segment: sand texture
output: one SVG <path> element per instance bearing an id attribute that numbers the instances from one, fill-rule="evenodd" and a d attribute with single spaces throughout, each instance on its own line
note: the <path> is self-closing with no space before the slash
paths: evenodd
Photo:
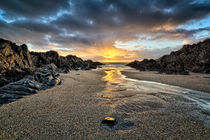
<path id="1" fill-rule="evenodd" d="M 92 71 L 72 71 L 68 74 L 62 74 L 60 78 L 63 80 L 62 85 L 54 87 L 30 96 L 27 96 L 15 102 L 4 105 L 0 107 L 0 139 L 40 139 L 38 140 L 47 139 L 91 139 L 89 140 L 98 139 L 163 139 L 202 139 L 204 140 L 210 138 L 210 130 L 203 125 L 202 121 L 187 114 L 193 108 L 176 106 L 174 107 L 176 108 L 161 110 L 166 106 L 170 107 L 178 103 L 175 101 L 180 97 L 172 96 L 165 98 L 161 98 L 161 94 L 151 93 L 145 93 L 116 89 L 111 96 L 103 94 L 106 90 L 106 84 L 101 78 L 106 74 L 101 70 L 96 70 Z M 132 121 L 135 125 L 127 129 L 108 130 L 101 127 L 100 122 L 105 116 L 112 116 L 116 117 L 119 123 L 125 121 Z M 179 99 L 180 103 L 186 102 L 183 98 Z"/>

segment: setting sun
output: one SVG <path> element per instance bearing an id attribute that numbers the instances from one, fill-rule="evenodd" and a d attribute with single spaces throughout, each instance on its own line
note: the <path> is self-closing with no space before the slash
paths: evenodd
<path id="1" fill-rule="evenodd" d="M 109 59 L 114 58 L 117 56 L 120 56 L 121 55 L 121 51 L 120 51 L 115 48 L 104 48 L 104 51 L 100 53 L 102 54 L 99 54 L 105 58 Z"/>
<path id="2" fill-rule="evenodd" d="M 79 48 L 77 51 L 71 51 L 66 53 L 65 51 L 59 51 L 58 50 L 59 54 L 64 55 L 70 54 L 78 56 L 83 58 L 84 59 L 89 59 L 96 60 L 102 62 L 131 62 L 133 60 L 138 59 L 138 56 L 135 51 L 125 49 L 117 48 L 113 46 L 99 46 L 101 47 L 95 46 L 94 46 L 80 50 Z"/>

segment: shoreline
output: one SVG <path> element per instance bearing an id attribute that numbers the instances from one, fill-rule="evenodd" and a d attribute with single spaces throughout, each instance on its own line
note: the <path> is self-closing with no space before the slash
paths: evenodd
<path id="1" fill-rule="evenodd" d="M 147 99 L 147 94 L 139 92 L 134 93 L 130 96 L 130 91 L 121 91 L 119 98 L 117 92 L 112 92 L 113 96 L 103 97 L 107 84 L 102 79 L 105 75 L 104 70 L 79 71 L 71 71 L 67 74 L 61 74 L 59 78 L 63 81 L 61 85 L 45 90 L 41 91 L 36 94 L 28 96 L 11 103 L 2 105 L 0 108 L 0 139 L 21 139 L 25 138 L 34 139 L 105 139 L 126 139 L 130 138 L 135 139 L 151 139 L 155 138 L 160 139 L 171 138 L 169 139 L 181 138 L 185 139 L 190 137 L 195 139 L 200 138 L 207 139 L 210 135 L 210 129 L 205 127 L 202 121 L 187 114 L 188 108 L 180 108 L 169 110 L 162 110 L 155 107 L 161 107 L 167 106 L 170 102 L 157 97 L 152 94 Z M 134 121 L 134 126 L 132 129 L 124 130 L 107 130 L 101 127 L 100 123 L 106 116 L 113 116 L 117 118 L 119 123 L 125 121 Z M 172 100 L 169 96 L 167 99 L 170 101 Z"/>
<path id="2" fill-rule="evenodd" d="M 122 74 L 129 78 L 140 80 L 152 81 L 170 85 L 177 86 L 189 89 L 201 91 L 210 93 L 210 74 L 204 74 L 194 73 L 190 73 L 190 75 L 186 75 L 166 74 L 159 74 L 158 72 L 154 71 L 140 71 L 134 70 L 136 71 L 121 71 Z"/>

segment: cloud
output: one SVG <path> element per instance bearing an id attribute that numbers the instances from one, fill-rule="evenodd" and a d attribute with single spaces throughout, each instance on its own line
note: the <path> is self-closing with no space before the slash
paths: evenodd
<path id="1" fill-rule="evenodd" d="M 49 34 L 51 33 L 56 34 L 62 31 L 55 26 L 49 26 L 49 24 L 36 21 L 28 20 L 22 20 L 24 21 L 18 21 L 10 24 L 15 27 L 29 30 L 35 32 Z"/>
<path id="2" fill-rule="evenodd" d="M 45 16 L 49 16 L 55 14 L 60 10 L 64 9 L 68 9 L 70 7 L 69 2 L 68 0 L 61 0 L 63 1 L 57 0 L 46 0 L 42 1 L 32 0 L 28 1 L 30 0 L 4 0 L 6 1 L 1 1 L 1 3 L 0 8 L 5 11 L 5 12 L 4 16 L 8 18 L 17 18 L 18 16 L 23 17 L 32 18 Z"/>
<path id="3" fill-rule="evenodd" d="M 67 48 L 67 51 L 72 50 L 77 54 L 82 53 L 84 58 L 89 52 L 87 49 L 92 50 L 94 58 L 92 59 L 104 59 L 104 57 L 99 54 L 106 48 L 116 50 L 126 56 L 127 54 L 128 57 L 130 52 L 133 57 L 128 59 L 141 59 L 143 57 L 154 58 L 169 51 L 169 48 L 176 48 L 177 45 L 182 45 L 184 40 L 190 42 L 202 39 L 208 36 L 209 29 L 209 25 L 202 28 L 198 25 L 192 29 L 185 29 L 186 26 L 191 26 L 190 21 L 200 21 L 210 16 L 210 2 L 207 0 L 184 0 L 186 1 L 178 0 L 134 0 L 130 1 L 126 0 L 48 0 L 41 1 L 33 0 L 11 0 L 9 1 L 2 1 L 0 7 L 0 37 L 20 43 L 27 43 L 35 50 L 45 50 L 50 49 L 49 45 L 53 45 L 60 53 L 67 54 L 63 48 Z M 127 48 L 119 48 L 113 47 L 116 41 L 123 42 Z M 119 53 L 119 56 L 116 56 L 116 60 L 125 59 L 127 62 L 128 58 L 122 57 Z M 167 45 L 161 46 L 154 45 L 164 41 Z M 145 48 L 135 46 L 144 46 Z M 174 45 L 170 42 L 175 42 Z M 207 25 L 210 21 L 205 23 Z"/>

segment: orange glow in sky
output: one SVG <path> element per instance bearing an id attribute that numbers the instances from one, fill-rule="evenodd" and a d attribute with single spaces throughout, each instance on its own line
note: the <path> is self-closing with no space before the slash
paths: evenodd
<path id="1" fill-rule="evenodd" d="M 108 48 L 103 48 L 100 54 L 100 56 L 101 56 L 107 59 L 112 59 L 116 57 L 121 55 L 123 52 L 115 48 L 110 48 L 106 47 Z"/>
<path id="2" fill-rule="evenodd" d="M 65 55 L 63 56 L 70 54 L 75 55 L 82 58 L 83 59 L 91 59 L 96 61 L 105 62 L 129 62 L 134 60 L 137 59 L 138 55 L 133 51 L 125 49 L 120 49 L 113 46 L 96 47 L 94 46 L 92 47 L 84 48 L 82 49 L 68 52 L 64 51 L 56 51 L 61 55 Z"/>

